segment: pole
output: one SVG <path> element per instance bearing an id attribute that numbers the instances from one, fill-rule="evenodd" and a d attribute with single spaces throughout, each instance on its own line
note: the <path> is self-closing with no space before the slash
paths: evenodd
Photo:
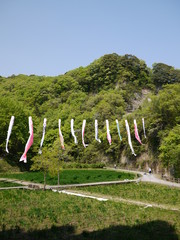
<path id="1" fill-rule="evenodd" d="M 60 177 L 59 174 L 60 176 L 59 171 L 59 165 L 58 168 L 58 187 L 60 183 Z"/>
<path id="2" fill-rule="evenodd" d="M 60 154 L 61 148 L 59 148 L 59 152 L 58 165 L 58 187 L 60 184 L 60 169 L 59 171 L 60 165 Z"/>
<path id="3" fill-rule="evenodd" d="M 44 173 L 44 191 L 46 188 L 46 170 Z"/>

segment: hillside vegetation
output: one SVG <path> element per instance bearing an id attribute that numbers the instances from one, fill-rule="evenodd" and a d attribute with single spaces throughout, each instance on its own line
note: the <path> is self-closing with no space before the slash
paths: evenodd
<path id="1" fill-rule="evenodd" d="M 84 239 L 112 240 L 125 239 L 144 239 L 149 240 L 154 239 L 177 240 L 180 236 L 180 230 L 179 211 L 166 210 L 159 207 L 147 207 L 130 204 L 112 200 L 101 202 L 93 199 L 83 198 L 57 193 L 50 191 L 37 191 L 15 190 L 0 191 L 0 211 L 1 215 L 0 222 L 0 239 L 23 239 L 32 240 L 45 239 L 49 240 L 70 239 L 79 240 Z M 174 201 L 178 200 L 178 189 L 170 189 L 167 187 L 167 194 L 161 194 L 161 203 L 164 199 L 166 205 L 166 196 L 176 195 L 173 199 L 169 198 L 168 205 L 174 208 L 178 207 Z M 156 198 L 161 191 L 160 186 L 158 186 L 159 191 L 151 192 Z M 131 190 L 133 193 L 137 192 L 136 186 L 132 186 L 135 187 Z M 152 201 L 158 203 L 158 199 Z M 146 194 L 147 199 L 148 194 Z"/>
<path id="2" fill-rule="evenodd" d="M 162 63 L 158 63 L 154 64 L 152 69 L 148 68 L 145 62 L 132 55 L 120 56 L 116 54 L 110 54 L 103 56 L 86 67 L 82 67 L 68 72 L 63 75 L 52 77 L 29 75 L 31 76 L 22 75 L 6 77 L 0 77 L 0 156 L 10 162 L 23 168 L 29 168 L 33 159 L 37 159 L 39 146 L 42 134 L 43 117 L 47 117 L 47 124 L 44 145 L 45 152 L 49 152 L 48 158 L 54 159 L 56 158 L 66 162 L 94 163 L 99 162 L 115 164 L 113 163 L 129 164 L 144 167 L 146 162 L 154 167 L 159 166 L 172 168 L 176 177 L 180 176 L 180 130 L 180 70 L 174 68 Z M 34 127 L 34 143 L 28 154 L 28 164 L 18 163 L 29 135 L 28 130 L 28 116 L 32 116 Z M 15 121 L 9 144 L 9 156 L 5 151 L 5 144 L 7 131 L 11 115 L 15 115 Z M 132 155 L 127 142 L 127 135 L 124 122 L 128 118 L 132 136 L 132 141 L 137 157 Z M 65 151 L 61 151 L 58 133 L 58 120 L 60 117 L 62 124 L 61 128 L 65 141 Z M 140 145 L 135 139 L 133 121 L 136 117 L 140 136 L 144 145 Z M 89 144 L 87 148 L 84 148 L 81 142 L 81 131 L 83 119 L 86 119 L 85 142 Z M 78 145 L 74 145 L 74 140 L 71 134 L 70 123 L 72 117 L 75 121 L 75 128 L 78 139 Z M 112 146 L 109 145 L 106 136 L 106 131 L 105 120 L 109 120 L 112 139 Z M 99 136 L 102 142 L 98 143 L 95 139 L 94 134 L 94 120 L 98 118 Z M 124 138 L 120 141 L 117 131 L 115 119 L 119 120 L 122 138 Z M 145 121 L 147 138 L 144 138 L 141 117 L 145 117 Z"/>

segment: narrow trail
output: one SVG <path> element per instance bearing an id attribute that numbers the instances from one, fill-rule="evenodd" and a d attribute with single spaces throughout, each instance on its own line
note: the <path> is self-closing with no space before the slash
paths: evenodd
<path id="1" fill-rule="evenodd" d="M 83 187 L 94 186 L 105 185 L 122 184 L 135 183 L 141 179 L 130 180 L 126 179 L 125 180 L 115 181 L 98 182 L 90 183 L 73 184 L 59 185 L 46 185 L 46 189 L 66 189 L 76 187 Z M 26 186 L 30 188 L 39 189 L 43 189 L 44 187 L 44 185 L 39 183 L 35 183 L 21 180 L 11 179 L 4 178 L 0 178 L 0 181 L 2 181 L 16 183 Z M 9 189 L 12 188 L 14 187 L 9 187 Z M 3 187 L 2 189 L 4 189 Z"/>
<path id="2" fill-rule="evenodd" d="M 108 201 L 108 200 L 116 202 L 122 202 L 128 204 L 136 205 L 141 206 L 144 208 L 146 208 L 150 207 L 162 209 L 174 211 L 180 211 L 180 209 L 175 207 L 171 205 L 155 204 L 157 203 L 148 202 L 136 201 L 138 200 L 124 199 L 124 198 L 107 195 L 98 194 L 85 191 L 79 190 L 67 190 L 63 191 L 53 190 L 51 191 L 62 193 L 60 194 L 64 194 L 73 195 L 79 197 L 83 197 L 95 199 L 101 201 Z"/>
<path id="3" fill-rule="evenodd" d="M 0 187 L 0 190 L 4 190 L 17 189 L 28 189 L 28 186 L 13 186 L 15 187 L 11 186 L 13 187 Z"/>
<path id="4" fill-rule="evenodd" d="M 106 168 L 110 170 L 120 171 L 133 173 L 141 175 L 140 180 L 140 181 L 144 182 L 148 182 L 153 183 L 162 184 L 167 186 L 176 187 L 180 188 L 180 183 L 171 182 L 169 181 L 163 180 L 157 177 L 155 176 L 157 175 L 146 173 L 141 171 L 121 169 L 122 168 L 113 169 L 115 168 Z"/>
<path id="5" fill-rule="evenodd" d="M 15 183 L 20 184 L 27 187 L 28 190 L 28 187 L 33 187 L 33 185 L 35 189 L 36 187 L 39 188 L 43 188 L 44 186 L 43 184 L 30 182 L 22 180 L 13 179 L 7 178 L 0 178 L 0 182 L 1 181 L 12 183 Z M 9 189 L 11 188 L 15 188 L 13 187 L 8 187 Z"/>
<path id="6" fill-rule="evenodd" d="M 145 182 L 149 182 L 161 184 L 174 187 L 179 187 L 180 189 L 180 183 L 178 183 L 167 181 L 160 179 L 153 174 L 145 174 L 147 175 L 143 175 L 141 179 L 141 181 Z"/>

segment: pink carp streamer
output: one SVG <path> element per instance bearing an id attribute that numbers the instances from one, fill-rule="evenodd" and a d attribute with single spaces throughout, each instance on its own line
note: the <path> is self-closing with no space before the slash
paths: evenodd
<path id="1" fill-rule="evenodd" d="M 82 129 L 82 142 L 84 147 L 86 148 L 88 145 L 89 144 L 85 144 L 84 140 L 84 136 L 85 130 L 86 120 L 83 120 Z"/>
<path id="2" fill-rule="evenodd" d="M 12 130 L 12 129 L 14 122 L 14 118 L 16 117 L 12 116 L 11 115 L 11 119 L 9 125 L 7 134 L 6 147 L 6 152 L 9 153 L 8 148 L 8 144 Z"/>
<path id="3" fill-rule="evenodd" d="M 27 163 L 27 157 L 26 155 L 28 151 L 33 143 L 33 125 L 32 118 L 30 115 L 29 120 L 29 131 L 30 135 L 28 140 L 26 144 L 24 152 L 20 159 L 20 161 L 24 161 L 24 163 Z"/>
<path id="4" fill-rule="evenodd" d="M 135 133 L 135 137 L 140 144 L 142 144 L 141 139 L 140 139 L 137 126 L 136 119 L 134 119 L 134 125 Z"/>
<path id="5" fill-rule="evenodd" d="M 61 120 L 60 118 L 58 122 L 59 124 L 59 134 L 61 146 L 63 150 L 65 149 L 64 144 L 64 140 L 61 130 Z"/>
<path id="6" fill-rule="evenodd" d="M 144 135 L 145 139 L 146 137 L 145 127 L 144 118 L 142 118 L 143 127 Z"/>
<path id="7" fill-rule="evenodd" d="M 107 139 L 110 145 L 111 145 L 111 141 L 112 143 L 111 138 L 109 127 L 109 122 L 110 121 L 106 120 L 106 124 L 107 134 Z"/>
<path id="8" fill-rule="evenodd" d="M 129 125 L 127 120 L 125 120 L 125 123 L 128 137 L 128 142 L 133 155 L 136 156 L 136 154 L 135 153 L 132 145 L 130 132 Z"/>
<path id="9" fill-rule="evenodd" d="M 44 118 L 43 127 L 43 133 L 42 138 L 40 144 L 39 152 L 37 153 L 42 154 L 42 147 L 44 140 L 45 134 L 46 124 L 47 120 L 48 119 Z"/>
<path id="10" fill-rule="evenodd" d="M 98 137 L 98 120 L 95 120 L 95 136 L 96 142 L 97 140 L 100 144 L 101 142 L 101 141 Z"/>
<path id="11" fill-rule="evenodd" d="M 75 145 L 76 144 L 78 143 L 77 138 L 75 135 L 74 126 L 74 119 L 71 119 L 71 133 L 74 138 Z"/>

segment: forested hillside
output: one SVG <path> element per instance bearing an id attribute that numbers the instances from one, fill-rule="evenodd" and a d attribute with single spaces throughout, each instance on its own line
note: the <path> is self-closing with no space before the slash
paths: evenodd
<path id="1" fill-rule="evenodd" d="M 154 64 L 152 69 L 148 68 L 145 62 L 132 55 L 120 56 L 116 54 L 109 54 L 102 57 L 92 63 L 88 66 L 69 71 L 63 75 L 52 77 L 29 75 L 31 76 L 22 75 L 6 77 L 0 77 L 0 156 L 12 163 L 23 167 L 25 163 L 18 163 L 29 135 L 28 130 L 28 116 L 32 116 L 34 127 L 34 143 L 28 154 L 28 161 L 27 168 L 31 165 L 33 157 L 37 159 L 39 145 L 41 140 L 43 119 L 47 117 L 47 123 L 45 139 L 43 144 L 45 152 L 49 152 L 49 158 L 53 158 L 57 157 L 68 163 L 69 162 L 95 163 L 99 162 L 108 163 L 129 164 L 144 167 L 147 163 L 154 167 L 159 166 L 173 168 L 175 177 L 180 175 L 180 71 L 172 67 L 162 63 L 158 63 Z M 10 119 L 13 114 L 15 116 L 15 120 L 12 133 L 9 144 L 9 155 L 5 151 L 5 147 L 7 131 Z M 133 147 L 137 156 L 132 156 L 128 143 L 124 120 L 127 119 L 131 130 Z M 60 117 L 62 124 L 61 129 L 64 137 L 65 145 L 65 151 L 61 151 L 58 133 L 58 120 Z M 133 119 L 136 118 L 140 136 L 144 145 L 140 145 L 134 136 L 134 128 Z M 71 134 L 70 121 L 74 117 L 75 128 L 78 139 L 78 145 L 74 145 L 74 140 Z M 83 147 L 81 137 L 82 120 L 86 118 L 85 141 L 88 145 L 87 149 Z M 94 119 L 98 119 L 100 143 L 95 140 L 94 133 Z M 109 145 L 106 136 L 106 129 L 105 120 L 109 120 L 112 145 Z M 117 131 L 115 120 L 119 119 L 122 141 L 120 141 Z M 145 122 L 147 138 L 144 138 L 142 124 L 142 117 L 145 117 Z"/>

